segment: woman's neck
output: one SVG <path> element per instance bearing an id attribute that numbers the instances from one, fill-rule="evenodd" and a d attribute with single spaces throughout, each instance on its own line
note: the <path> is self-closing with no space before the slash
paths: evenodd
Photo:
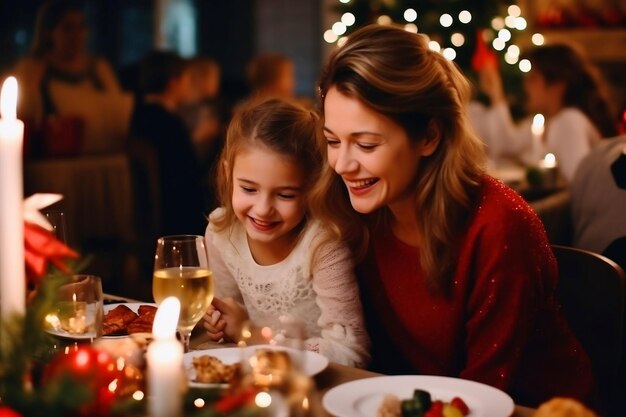
<path id="1" fill-rule="evenodd" d="M 396 238 L 410 246 L 416 247 L 420 247 L 421 243 L 421 240 L 417 218 L 417 207 L 416 209 L 414 198 L 410 197 L 391 204 L 388 207 L 391 213 L 390 227 L 392 232 Z"/>
<path id="2" fill-rule="evenodd" d="M 89 60 L 86 56 L 82 55 L 78 55 L 74 54 L 69 56 L 65 56 L 51 53 L 46 56 L 47 61 L 55 68 L 64 71 L 72 73 L 79 73 L 83 72 L 88 68 L 89 64 Z"/>

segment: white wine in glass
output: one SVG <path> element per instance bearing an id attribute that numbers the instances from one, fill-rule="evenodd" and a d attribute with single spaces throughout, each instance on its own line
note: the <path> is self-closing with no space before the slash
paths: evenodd
<path id="1" fill-rule="evenodd" d="M 212 273 L 209 269 L 207 256 L 203 237 L 192 235 L 180 235 L 159 238 L 157 242 L 153 278 L 153 295 L 155 302 L 159 303 L 168 296 L 173 296 L 179 299 L 181 306 L 178 328 L 183 338 L 184 346 L 186 353 L 189 349 L 189 338 L 194 327 L 201 318 L 211 302 L 214 294 Z"/>

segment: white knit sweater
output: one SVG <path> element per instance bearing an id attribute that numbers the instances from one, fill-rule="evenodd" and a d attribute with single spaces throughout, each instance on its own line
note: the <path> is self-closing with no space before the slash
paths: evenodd
<path id="1" fill-rule="evenodd" d="M 363 367 L 369 359 L 369 341 L 364 325 L 358 287 L 355 280 L 353 263 L 350 252 L 344 245 L 335 242 L 322 245 L 324 233 L 318 222 L 310 221 L 304 229 L 296 246 L 285 259 L 275 265 L 263 266 L 256 263 L 250 251 L 244 227 L 238 221 L 231 227 L 221 231 L 216 231 L 213 224 L 216 218 L 223 215 L 223 209 L 217 208 L 210 216 L 210 222 L 206 230 L 206 240 L 210 266 L 215 280 L 215 293 L 217 297 L 231 297 L 244 305 L 251 320 L 277 325 L 279 316 L 288 316 L 302 321 L 306 324 L 308 337 L 305 342 L 306 348 L 324 355 L 330 360 L 345 365 Z"/>

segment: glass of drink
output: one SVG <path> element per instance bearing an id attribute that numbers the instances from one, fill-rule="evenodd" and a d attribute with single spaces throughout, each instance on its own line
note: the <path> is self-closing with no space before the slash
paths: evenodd
<path id="1" fill-rule="evenodd" d="M 203 237 L 194 235 L 177 235 L 158 238 L 155 256 L 153 279 L 153 295 L 155 302 L 159 303 L 168 296 L 173 296 L 179 299 L 181 306 L 180 315 L 177 328 L 181 334 L 185 352 L 189 351 L 189 340 L 193 328 L 202 317 L 212 300 L 213 296 L 213 278 L 212 273 L 209 269 L 207 254 Z"/>

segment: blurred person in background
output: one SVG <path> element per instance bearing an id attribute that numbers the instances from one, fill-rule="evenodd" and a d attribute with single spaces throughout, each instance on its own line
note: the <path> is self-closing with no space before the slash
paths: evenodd
<path id="1" fill-rule="evenodd" d="M 132 98 L 122 93 L 116 76 L 106 58 L 90 54 L 87 50 L 88 29 L 85 13 L 81 3 L 73 0 L 52 0 L 42 4 L 38 11 L 31 51 L 16 64 L 15 70 L 20 86 L 20 97 L 19 114 L 33 130 L 44 130 L 54 128 L 46 123 L 66 123 L 80 126 L 80 148 L 78 152 L 95 153 L 122 149 L 132 109 Z M 66 131 L 69 125 L 61 125 Z"/>
<path id="2" fill-rule="evenodd" d="M 573 178 L 579 163 L 602 138 L 614 136 L 617 132 L 617 124 L 601 79 L 597 70 L 576 48 L 563 44 L 554 44 L 533 48 L 527 55 L 533 67 L 523 80 L 527 101 L 527 109 L 531 114 L 540 113 L 545 117 L 545 128 L 543 134 L 533 136 L 531 129 L 531 120 L 527 119 L 518 125 L 514 123 L 507 104 L 501 78 L 496 66 L 486 64 L 479 73 L 480 88 L 489 97 L 491 104 L 488 108 L 470 107 L 472 122 L 487 144 L 490 157 L 496 160 L 503 157 L 511 157 L 530 165 L 535 164 L 548 152 L 555 154 L 561 176 L 569 183 Z"/>
<path id="3" fill-rule="evenodd" d="M 160 191 L 160 222 L 158 234 L 162 235 L 181 234 L 201 234 L 205 226 L 205 218 L 204 191 L 202 185 L 202 174 L 194 152 L 189 131 L 177 112 L 178 108 L 182 102 L 187 87 L 185 74 L 186 62 L 174 52 L 160 51 L 151 51 L 139 63 L 139 84 L 142 98 L 133 115 L 131 130 L 133 140 L 150 145 L 154 151 L 158 168 L 158 187 Z"/>

